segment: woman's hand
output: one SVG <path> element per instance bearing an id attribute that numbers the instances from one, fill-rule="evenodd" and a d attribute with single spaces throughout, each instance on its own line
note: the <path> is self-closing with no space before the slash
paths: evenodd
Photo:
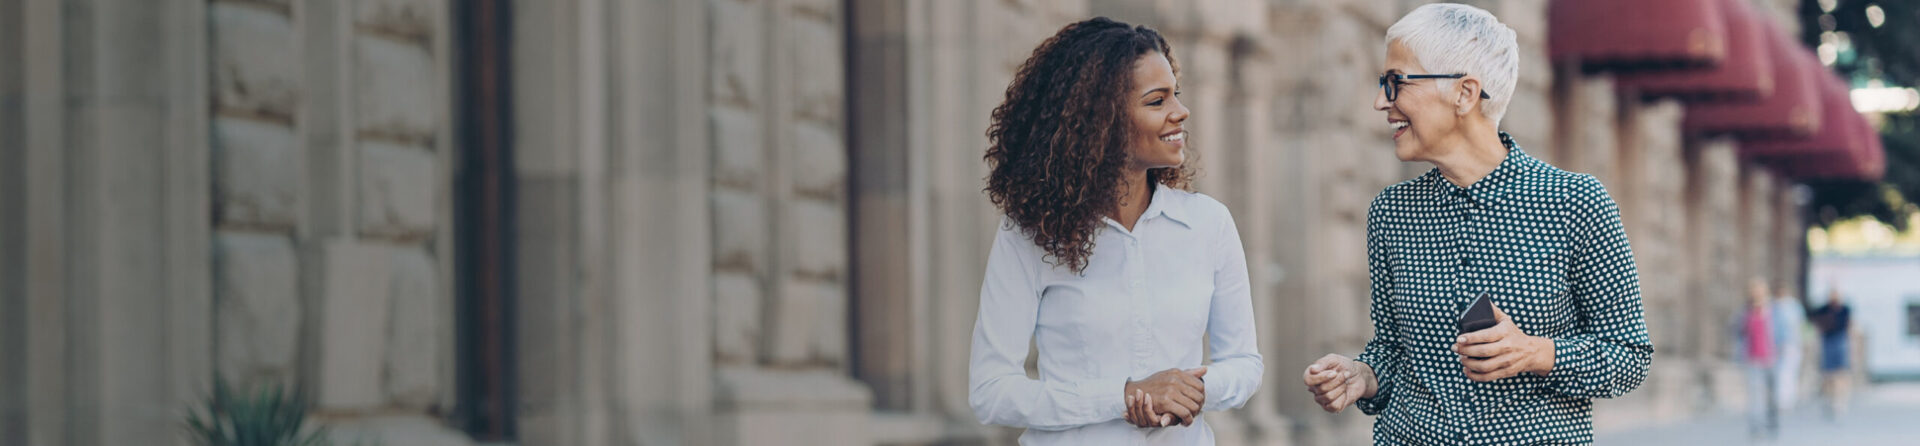
<path id="1" fill-rule="evenodd" d="M 1555 347 L 1552 339 L 1527 335 L 1517 327 L 1506 313 L 1495 306 L 1494 310 L 1497 323 L 1494 327 L 1460 335 L 1452 349 L 1459 354 L 1466 376 L 1475 381 L 1487 382 L 1524 373 L 1534 373 L 1543 377 L 1550 372 L 1554 364 Z"/>
<path id="2" fill-rule="evenodd" d="M 1165 426 L 1173 423 L 1171 413 L 1164 413 L 1156 414 L 1154 405 L 1153 398 L 1143 390 L 1137 389 L 1126 397 L 1127 401 L 1127 410 L 1126 421 L 1138 427 L 1148 428 Z"/>
<path id="3" fill-rule="evenodd" d="M 1167 369 L 1141 380 L 1128 382 L 1125 387 L 1128 408 L 1126 421 L 1140 427 L 1159 427 L 1172 425 L 1176 423 L 1190 426 L 1199 413 L 1205 400 L 1204 376 L 1206 367 L 1187 370 Z"/>
<path id="4" fill-rule="evenodd" d="M 1308 367 L 1303 374 L 1303 380 L 1307 388 L 1314 396 L 1317 403 L 1327 412 L 1338 413 L 1359 399 L 1373 397 L 1378 388 L 1376 375 L 1370 366 L 1338 354 L 1329 354 L 1318 360 Z"/>

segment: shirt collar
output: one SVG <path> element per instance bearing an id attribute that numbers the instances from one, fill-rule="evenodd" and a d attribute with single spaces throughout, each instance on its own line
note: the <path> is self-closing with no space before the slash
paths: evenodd
<path id="1" fill-rule="evenodd" d="M 1155 216 L 1163 216 L 1191 229 L 1191 225 L 1187 212 L 1185 201 L 1171 188 L 1162 184 L 1154 184 L 1152 198 L 1148 208 L 1143 213 L 1140 220 L 1144 221 Z"/>
<path id="2" fill-rule="evenodd" d="M 1498 133 L 1501 142 L 1508 150 L 1507 156 L 1492 172 L 1468 187 L 1462 188 L 1445 179 L 1437 167 L 1431 170 L 1421 179 L 1430 183 L 1435 200 L 1445 202 L 1453 200 L 1470 199 L 1485 206 L 1494 206 L 1512 192 L 1529 173 L 1539 170 L 1544 163 L 1530 156 L 1513 139 L 1507 132 L 1502 131 Z"/>

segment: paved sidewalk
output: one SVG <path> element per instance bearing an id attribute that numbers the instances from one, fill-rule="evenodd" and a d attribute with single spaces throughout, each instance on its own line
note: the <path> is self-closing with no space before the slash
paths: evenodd
<path id="1" fill-rule="evenodd" d="M 1920 382 L 1885 383 L 1857 392 L 1850 413 L 1830 422 L 1815 405 L 1817 400 L 1805 401 L 1801 408 L 1781 415 L 1779 437 L 1771 440 L 1755 440 L 1749 436 L 1747 423 L 1743 416 L 1734 413 L 1710 415 L 1680 423 L 1621 431 L 1601 432 L 1596 435 L 1596 445 L 1642 446 L 1679 445 L 1696 446 L 1742 444 L 1785 445 L 1920 445 Z"/>

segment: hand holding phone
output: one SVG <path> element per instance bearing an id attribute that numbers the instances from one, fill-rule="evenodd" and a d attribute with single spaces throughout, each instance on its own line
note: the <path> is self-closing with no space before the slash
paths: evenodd
<path id="1" fill-rule="evenodd" d="M 1459 334 L 1464 334 L 1490 328 L 1498 324 L 1490 297 L 1490 293 L 1482 292 L 1468 308 L 1462 313 L 1457 322 Z"/>

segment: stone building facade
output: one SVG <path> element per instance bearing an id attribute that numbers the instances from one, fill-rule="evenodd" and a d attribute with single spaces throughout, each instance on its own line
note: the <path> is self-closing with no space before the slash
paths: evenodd
<path id="1" fill-rule="evenodd" d="M 0 0 L 0 222 L 0 444 L 133 444 L 180 437 L 179 416 L 219 374 L 247 383 L 286 383 L 313 390 L 317 416 L 343 439 L 383 439 L 390 444 L 457 444 L 501 440 L 533 445 L 772 444 L 1009 444 L 1018 431 L 978 425 L 966 404 L 966 360 L 982 271 L 997 214 L 981 192 L 987 115 L 1030 50 L 1062 25 L 1097 14 L 1157 27 L 1175 44 L 1202 176 L 1197 187 L 1230 206 L 1244 240 L 1267 369 L 1266 386 L 1246 408 L 1209 417 L 1223 444 L 1342 444 L 1364 438 L 1373 419 L 1354 413 L 1324 415 L 1294 385 L 1299 369 L 1325 352 L 1357 352 L 1369 335 L 1363 216 L 1373 193 L 1426 168 L 1395 161 L 1380 114 L 1370 108 L 1386 27 L 1423 0 L 472 0 Z M 1738 159 L 1731 142 L 1682 135 L 1683 104 L 1642 100 L 1608 80 L 1547 62 L 1545 0 L 1481 0 L 1521 35 L 1522 77 L 1503 127 L 1542 160 L 1600 177 L 1621 204 L 1639 264 L 1658 358 L 1648 383 L 1625 398 L 1596 405 L 1601 430 L 1696 414 L 1735 404 L 1740 395 L 1723 328 L 1751 275 L 1799 283 L 1803 226 L 1791 183 Z M 466 315 L 463 231 L 482 223 L 457 217 L 477 155 L 459 113 L 475 107 L 505 111 L 511 208 L 497 240 L 507 248 L 508 324 L 483 325 Z M 466 383 L 503 379 L 508 430 L 475 427 Z M 488 333 L 511 338 L 489 351 L 509 372 L 485 373 L 462 352 Z M 512 54 L 496 71 L 455 69 L 488 48 Z M 461 86 L 491 82 L 507 87 L 497 102 L 475 101 Z M 1794 0 L 1754 0 L 1792 30 Z M 472 18 L 477 4 L 501 7 L 503 28 L 486 28 Z M 490 46 L 472 38 L 474 29 L 507 37 Z"/>

